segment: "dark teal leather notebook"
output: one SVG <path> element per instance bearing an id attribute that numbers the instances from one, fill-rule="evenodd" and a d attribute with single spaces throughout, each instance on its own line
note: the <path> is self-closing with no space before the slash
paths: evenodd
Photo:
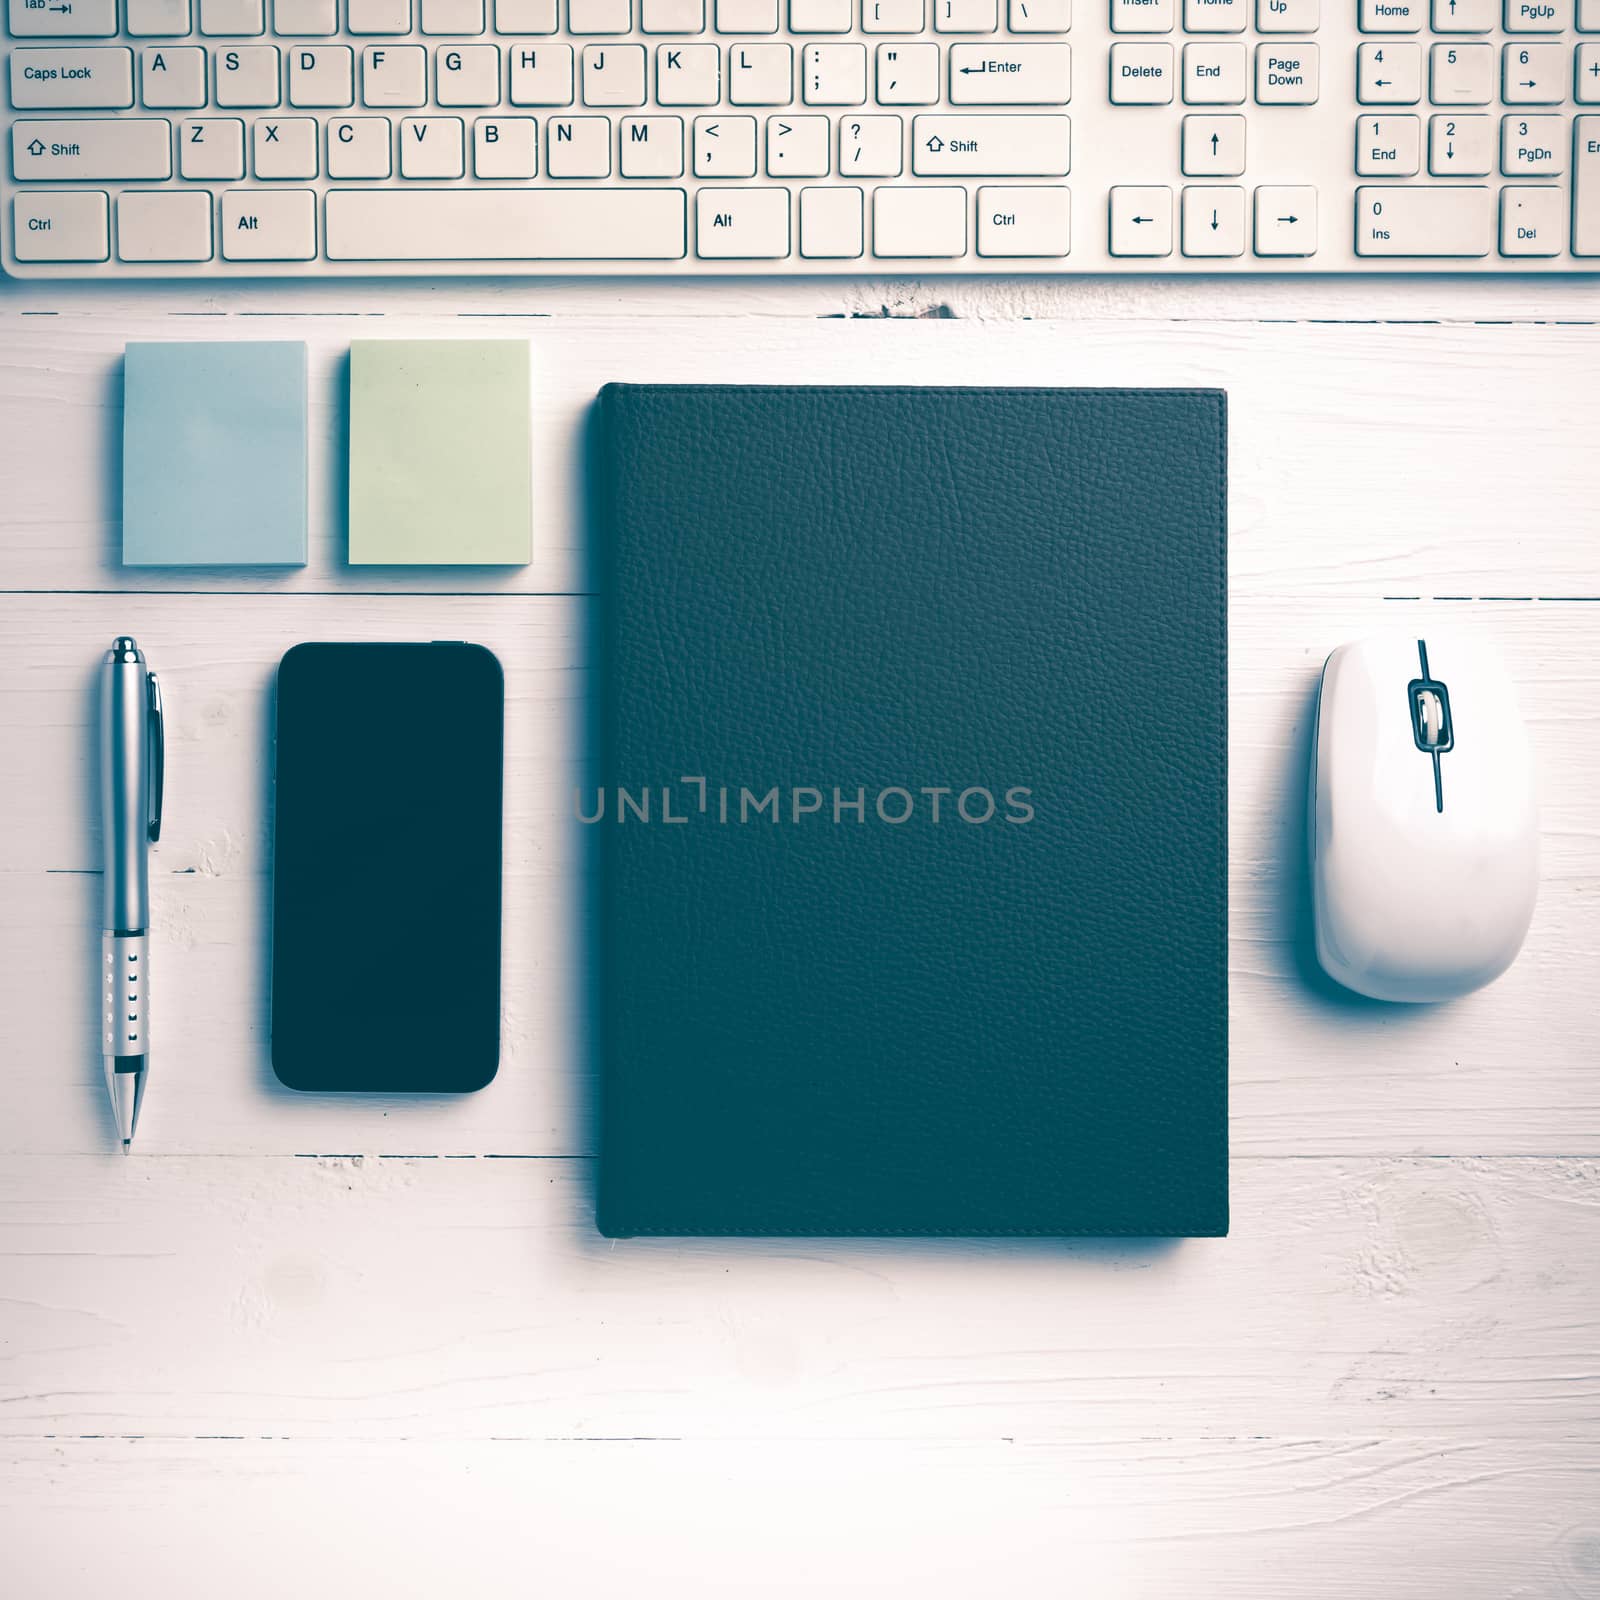
<path id="1" fill-rule="evenodd" d="M 593 760 L 576 802 L 593 854 L 600 1132 L 598 1224 L 607 1235 L 1215 1235 L 1227 1231 L 1226 419 L 1220 392 L 615 386 L 600 396 L 595 582 L 600 595 Z"/>

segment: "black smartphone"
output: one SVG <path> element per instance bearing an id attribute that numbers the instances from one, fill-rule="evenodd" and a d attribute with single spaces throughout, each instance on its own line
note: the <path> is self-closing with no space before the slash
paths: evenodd
<path id="1" fill-rule="evenodd" d="M 491 651 L 465 642 L 413 644 L 307 643 L 289 649 L 277 669 L 270 1057 L 281 1082 L 302 1091 L 459 1092 L 482 1088 L 496 1073 L 499 1051 L 504 686 L 501 666 Z"/>

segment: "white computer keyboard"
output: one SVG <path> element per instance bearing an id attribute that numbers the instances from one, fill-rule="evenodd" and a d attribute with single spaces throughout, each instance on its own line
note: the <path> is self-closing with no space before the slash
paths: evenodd
<path id="1" fill-rule="evenodd" d="M 1600 269 L 1600 0 L 8 0 L 9 161 L 1 181 L 4 267 L 23 276 L 184 276 L 439 274 L 1505 270 L 1562 273 Z"/>

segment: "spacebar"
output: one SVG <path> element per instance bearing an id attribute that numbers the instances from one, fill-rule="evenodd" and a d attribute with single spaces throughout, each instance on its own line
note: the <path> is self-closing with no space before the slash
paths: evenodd
<path id="1" fill-rule="evenodd" d="M 686 252 L 686 197 L 681 189 L 476 189 L 332 190 L 326 197 L 325 249 L 328 259 L 347 261 L 420 260 L 655 260 L 683 258 Z"/>

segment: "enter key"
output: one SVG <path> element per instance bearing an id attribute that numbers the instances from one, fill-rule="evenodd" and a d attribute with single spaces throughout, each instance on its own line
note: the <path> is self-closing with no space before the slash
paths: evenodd
<path id="1" fill-rule="evenodd" d="M 1575 256 L 1600 257 L 1600 114 L 1575 117 L 1572 237 L 1572 252 Z"/>
<path id="2" fill-rule="evenodd" d="M 949 52 L 949 100 L 953 104 L 1067 105 L 1071 94 L 1071 47 L 1068 43 L 1055 41 L 1029 44 L 997 44 L 953 45 Z"/>

